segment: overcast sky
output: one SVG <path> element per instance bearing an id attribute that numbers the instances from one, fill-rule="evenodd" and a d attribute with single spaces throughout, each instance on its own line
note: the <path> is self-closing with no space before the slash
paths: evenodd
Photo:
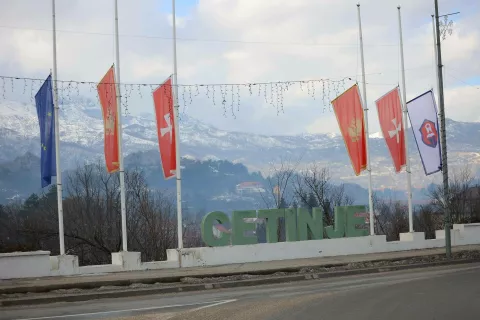
<path id="1" fill-rule="evenodd" d="M 178 68 L 178 83 L 185 84 L 267 82 L 328 78 L 337 79 L 347 76 L 361 82 L 356 0 L 177 0 Z M 434 61 L 431 16 L 434 11 L 433 0 L 362 0 L 361 4 L 367 80 L 370 132 L 380 131 L 374 101 L 400 82 L 397 5 L 402 5 L 407 100 L 435 87 Z M 64 80 L 99 81 L 114 60 L 114 39 L 113 0 L 57 0 L 58 78 Z M 339 131 L 334 114 L 323 110 L 321 87 L 316 87 L 316 100 L 295 86 L 283 96 L 284 112 L 277 115 L 277 110 L 256 95 L 251 99 L 247 88 L 240 92 L 241 108 L 234 119 L 229 111 L 226 118 L 218 100 L 216 105 L 202 93 L 183 112 L 223 129 L 272 134 L 295 134 Z M 160 83 L 173 72 L 171 0 L 119 0 L 120 55 L 122 83 Z M 450 18 L 454 21 L 453 32 L 442 44 L 445 73 L 446 116 L 458 121 L 480 121 L 480 2 L 476 0 L 439 0 L 440 14 L 462 12 Z M 52 66 L 51 4 L 51 0 L 0 0 L 0 75 L 45 78 Z M 131 113 L 153 112 L 151 97 L 142 97 L 132 97 L 129 109 Z M 354 82 L 346 82 L 347 88 Z"/>

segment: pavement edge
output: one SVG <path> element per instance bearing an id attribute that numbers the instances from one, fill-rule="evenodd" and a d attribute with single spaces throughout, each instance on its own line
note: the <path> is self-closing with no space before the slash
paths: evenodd
<path id="1" fill-rule="evenodd" d="M 5 307 L 11 306 L 32 305 L 46 304 L 60 302 L 75 302 L 111 298 L 117 298 L 158 294 L 178 293 L 183 292 L 231 288 L 284 283 L 298 281 L 304 281 L 345 276 L 380 273 L 387 272 L 449 265 L 466 264 L 480 262 L 480 259 L 459 259 L 461 260 L 441 261 L 415 264 L 405 265 L 397 265 L 380 267 L 316 273 L 310 273 L 243 280 L 219 282 L 215 283 L 191 284 L 180 286 L 157 288 L 118 290 L 103 292 L 85 293 L 50 296 L 19 298 L 0 300 L 0 306 Z"/>
<path id="2" fill-rule="evenodd" d="M 335 263 L 314 265 L 290 267 L 289 266 L 283 267 L 255 270 L 205 273 L 201 274 L 187 275 L 151 277 L 141 277 L 133 279 L 97 280 L 77 282 L 75 283 L 62 283 L 42 285 L 23 285 L 15 287 L 0 288 L 0 294 L 12 294 L 19 293 L 19 294 L 32 292 L 33 293 L 48 293 L 49 291 L 67 289 L 95 289 L 104 286 L 127 286 L 138 283 L 147 284 L 161 283 L 170 284 L 180 282 L 182 278 L 188 277 L 192 278 L 219 277 L 232 276 L 245 274 L 258 275 L 272 275 L 278 272 L 297 272 L 306 267 L 316 268 L 321 267 L 327 268 L 347 265 L 349 263 L 341 262 Z M 384 261 L 393 262 L 417 257 L 416 255 L 407 257 L 398 257 L 371 259 L 358 262 L 379 262 Z M 436 253 L 421 255 L 421 257 L 429 257 L 439 255 Z M 470 251 L 468 250 L 461 250 L 457 252 Z"/>

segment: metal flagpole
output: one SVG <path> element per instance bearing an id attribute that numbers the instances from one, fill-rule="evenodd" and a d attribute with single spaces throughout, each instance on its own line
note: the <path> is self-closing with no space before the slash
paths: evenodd
<path id="1" fill-rule="evenodd" d="M 125 193 L 124 168 L 123 154 L 122 149 L 123 149 L 122 134 L 122 123 L 121 100 L 120 84 L 121 80 L 120 73 L 119 41 L 118 20 L 118 0 L 114 0 L 115 10 L 115 61 L 116 59 L 115 68 L 115 76 L 117 100 L 117 114 L 118 136 L 119 164 L 120 184 L 121 206 L 122 234 L 122 251 L 128 251 L 127 246 L 127 236 L 126 213 L 126 197 Z"/>
<path id="2" fill-rule="evenodd" d="M 58 215 L 59 231 L 60 253 L 61 255 L 65 255 L 64 233 L 63 210 L 63 200 L 62 179 L 62 175 L 60 163 L 60 150 L 59 146 L 60 142 L 59 135 L 59 113 L 58 94 L 57 79 L 56 34 L 56 25 L 55 4 L 55 0 L 52 0 L 52 16 L 53 38 L 53 73 L 52 77 L 53 87 L 54 109 L 55 135 L 55 144 L 56 148 L 55 152 L 56 160 L 56 177 L 57 197 Z"/>
<path id="3" fill-rule="evenodd" d="M 178 250 L 183 249 L 183 234 L 182 211 L 182 204 L 181 181 L 181 168 L 180 163 L 181 161 L 179 147 L 179 142 L 180 138 L 178 121 L 179 119 L 178 86 L 177 85 L 177 63 L 176 40 L 176 28 L 175 5 L 175 0 L 172 0 L 173 32 L 173 49 L 174 71 L 173 78 L 174 100 L 174 121 L 175 139 L 176 161 L 176 177 L 177 199 L 177 211 L 178 245 Z M 181 268 L 181 255 L 179 251 L 179 262 Z"/>
<path id="4" fill-rule="evenodd" d="M 412 200 L 411 177 L 411 172 L 409 155 L 408 150 L 408 136 L 407 123 L 408 119 L 407 110 L 406 88 L 404 60 L 403 44 L 403 40 L 401 18 L 401 7 L 399 6 L 397 7 L 398 11 L 400 46 L 401 72 L 402 71 L 402 93 L 403 117 L 404 129 L 405 151 L 406 162 L 407 182 L 408 205 L 409 221 L 409 232 L 414 232 L 413 225 L 413 215 Z"/>
<path id="5" fill-rule="evenodd" d="M 442 164 L 443 184 L 445 216 L 445 230 L 446 252 L 447 259 L 451 257 L 451 246 L 450 221 L 449 190 L 448 171 L 447 152 L 446 129 L 445 120 L 444 101 L 443 82 L 442 65 L 439 22 L 438 5 L 438 1 L 435 0 L 436 34 L 437 58 L 438 73 L 439 101 L 440 133 L 442 153 Z"/>
<path id="6" fill-rule="evenodd" d="M 438 59 L 437 55 L 436 38 L 435 21 L 435 17 L 436 16 L 432 15 L 432 19 L 433 37 L 433 41 L 435 66 L 436 81 L 437 91 L 437 95 L 439 92 L 439 87 L 438 76 L 439 78 L 438 69 Z M 438 98 L 437 99 L 438 101 Z"/>
<path id="7" fill-rule="evenodd" d="M 364 107 L 365 129 L 366 138 L 367 160 L 367 167 L 369 182 L 369 189 L 368 187 L 369 195 L 369 202 L 370 224 L 370 235 L 374 236 L 374 214 L 372 188 L 372 180 L 370 158 L 369 142 L 368 119 L 368 113 L 367 100 L 366 89 L 365 68 L 364 63 L 363 40 L 361 23 L 360 8 L 360 4 L 357 4 L 358 13 L 359 33 L 360 44 L 361 60 L 362 73 L 363 89 L 363 103 Z"/>

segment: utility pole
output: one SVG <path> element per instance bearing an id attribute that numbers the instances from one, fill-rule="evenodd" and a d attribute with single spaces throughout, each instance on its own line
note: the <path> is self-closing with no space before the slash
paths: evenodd
<path id="1" fill-rule="evenodd" d="M 451 230 L 450 199 L 449 189 L 448 172 L 446 130 L 445 119 L 444 100 L 442 62 L 440 36 L 440 25 L 438 7 L 438 0 L 434 0 L 435 7 L 436 33 L 436 48 L 438 75 L 439 104 L 440 130 L 440 136 L 442 152 L 442 164 L 443 186 L 445 230 L 446 254 L 447 259 L 451 259 Z"/>

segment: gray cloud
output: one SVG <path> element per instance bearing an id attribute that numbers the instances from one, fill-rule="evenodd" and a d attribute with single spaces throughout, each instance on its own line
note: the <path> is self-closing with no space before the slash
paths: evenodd
<path id="1" fill-rule="evenodd" d="M 183 16 L 178 17 L 178 55 L 180 83 L 235 83 L 349 77 L 360 82 L 356 1 L 279 0 L 275 1 L 240 0 L 201 0 Z M 239 113 L 234 102 L 235 120 L 228 109 L 226 118 L 220 100 L 214 104 L 202 94 L 183 110 L 187 113 L 224 129 L 281 134 L 316 132 L 338 132 L 335 117 L 328 109 L 324 110 L 321 87 L 317 87 L 315 100 L 294 86 L 284 97 L 284 112 L 277 115 L 277 109 L 265 103 L 263 95 L 250 97 L 247 88 L 242 88 Z M 113 62 L 113 1 L 81 0 L 57 0 L 58 56 L 59 78 L 98 81 Z M 135 1 L 119 0 L 122 82 L 159 83 L 172 73 L 171 15 L 160 8 L 159 1 L 149 0 Z M 0 28 L 0 74 L 44 78 L 51 66 L 51 32 L 29 29 L 51 29 L 50 0 L 0 0 L 0 25 L 26 29 Z M 446 115 L 456 120 L 479 121 L 480 90 L 455 79 L 467 79 L 480 75 L 480 61 L 474 57 L 480 52 L 480 33 L 477 27 L 480 12 L 474 0 L 440 1 L 441 13 L 462 11 L 461 15 L 455 17 L 454 33 L 443 42 L 446 77 Z M 362 23 L 364 32 L 368 103 L 371 111 L 369 117 L 372 132 L 379 130 L 374 100 L 399 83 L 399 71 L 397 2 L 380 0 L 362 1 Z M 431 21 L 433 1 L 403 0 L 402 7 L 404 32 L 407 86 L 407 97 L 411 98 L 435 86 Z M 137 98 L 130 100 L 134 105 L 130 112 L 151 112 L 151 98 Z M 221 96 L 217 86 L 217 99 Z"/>

